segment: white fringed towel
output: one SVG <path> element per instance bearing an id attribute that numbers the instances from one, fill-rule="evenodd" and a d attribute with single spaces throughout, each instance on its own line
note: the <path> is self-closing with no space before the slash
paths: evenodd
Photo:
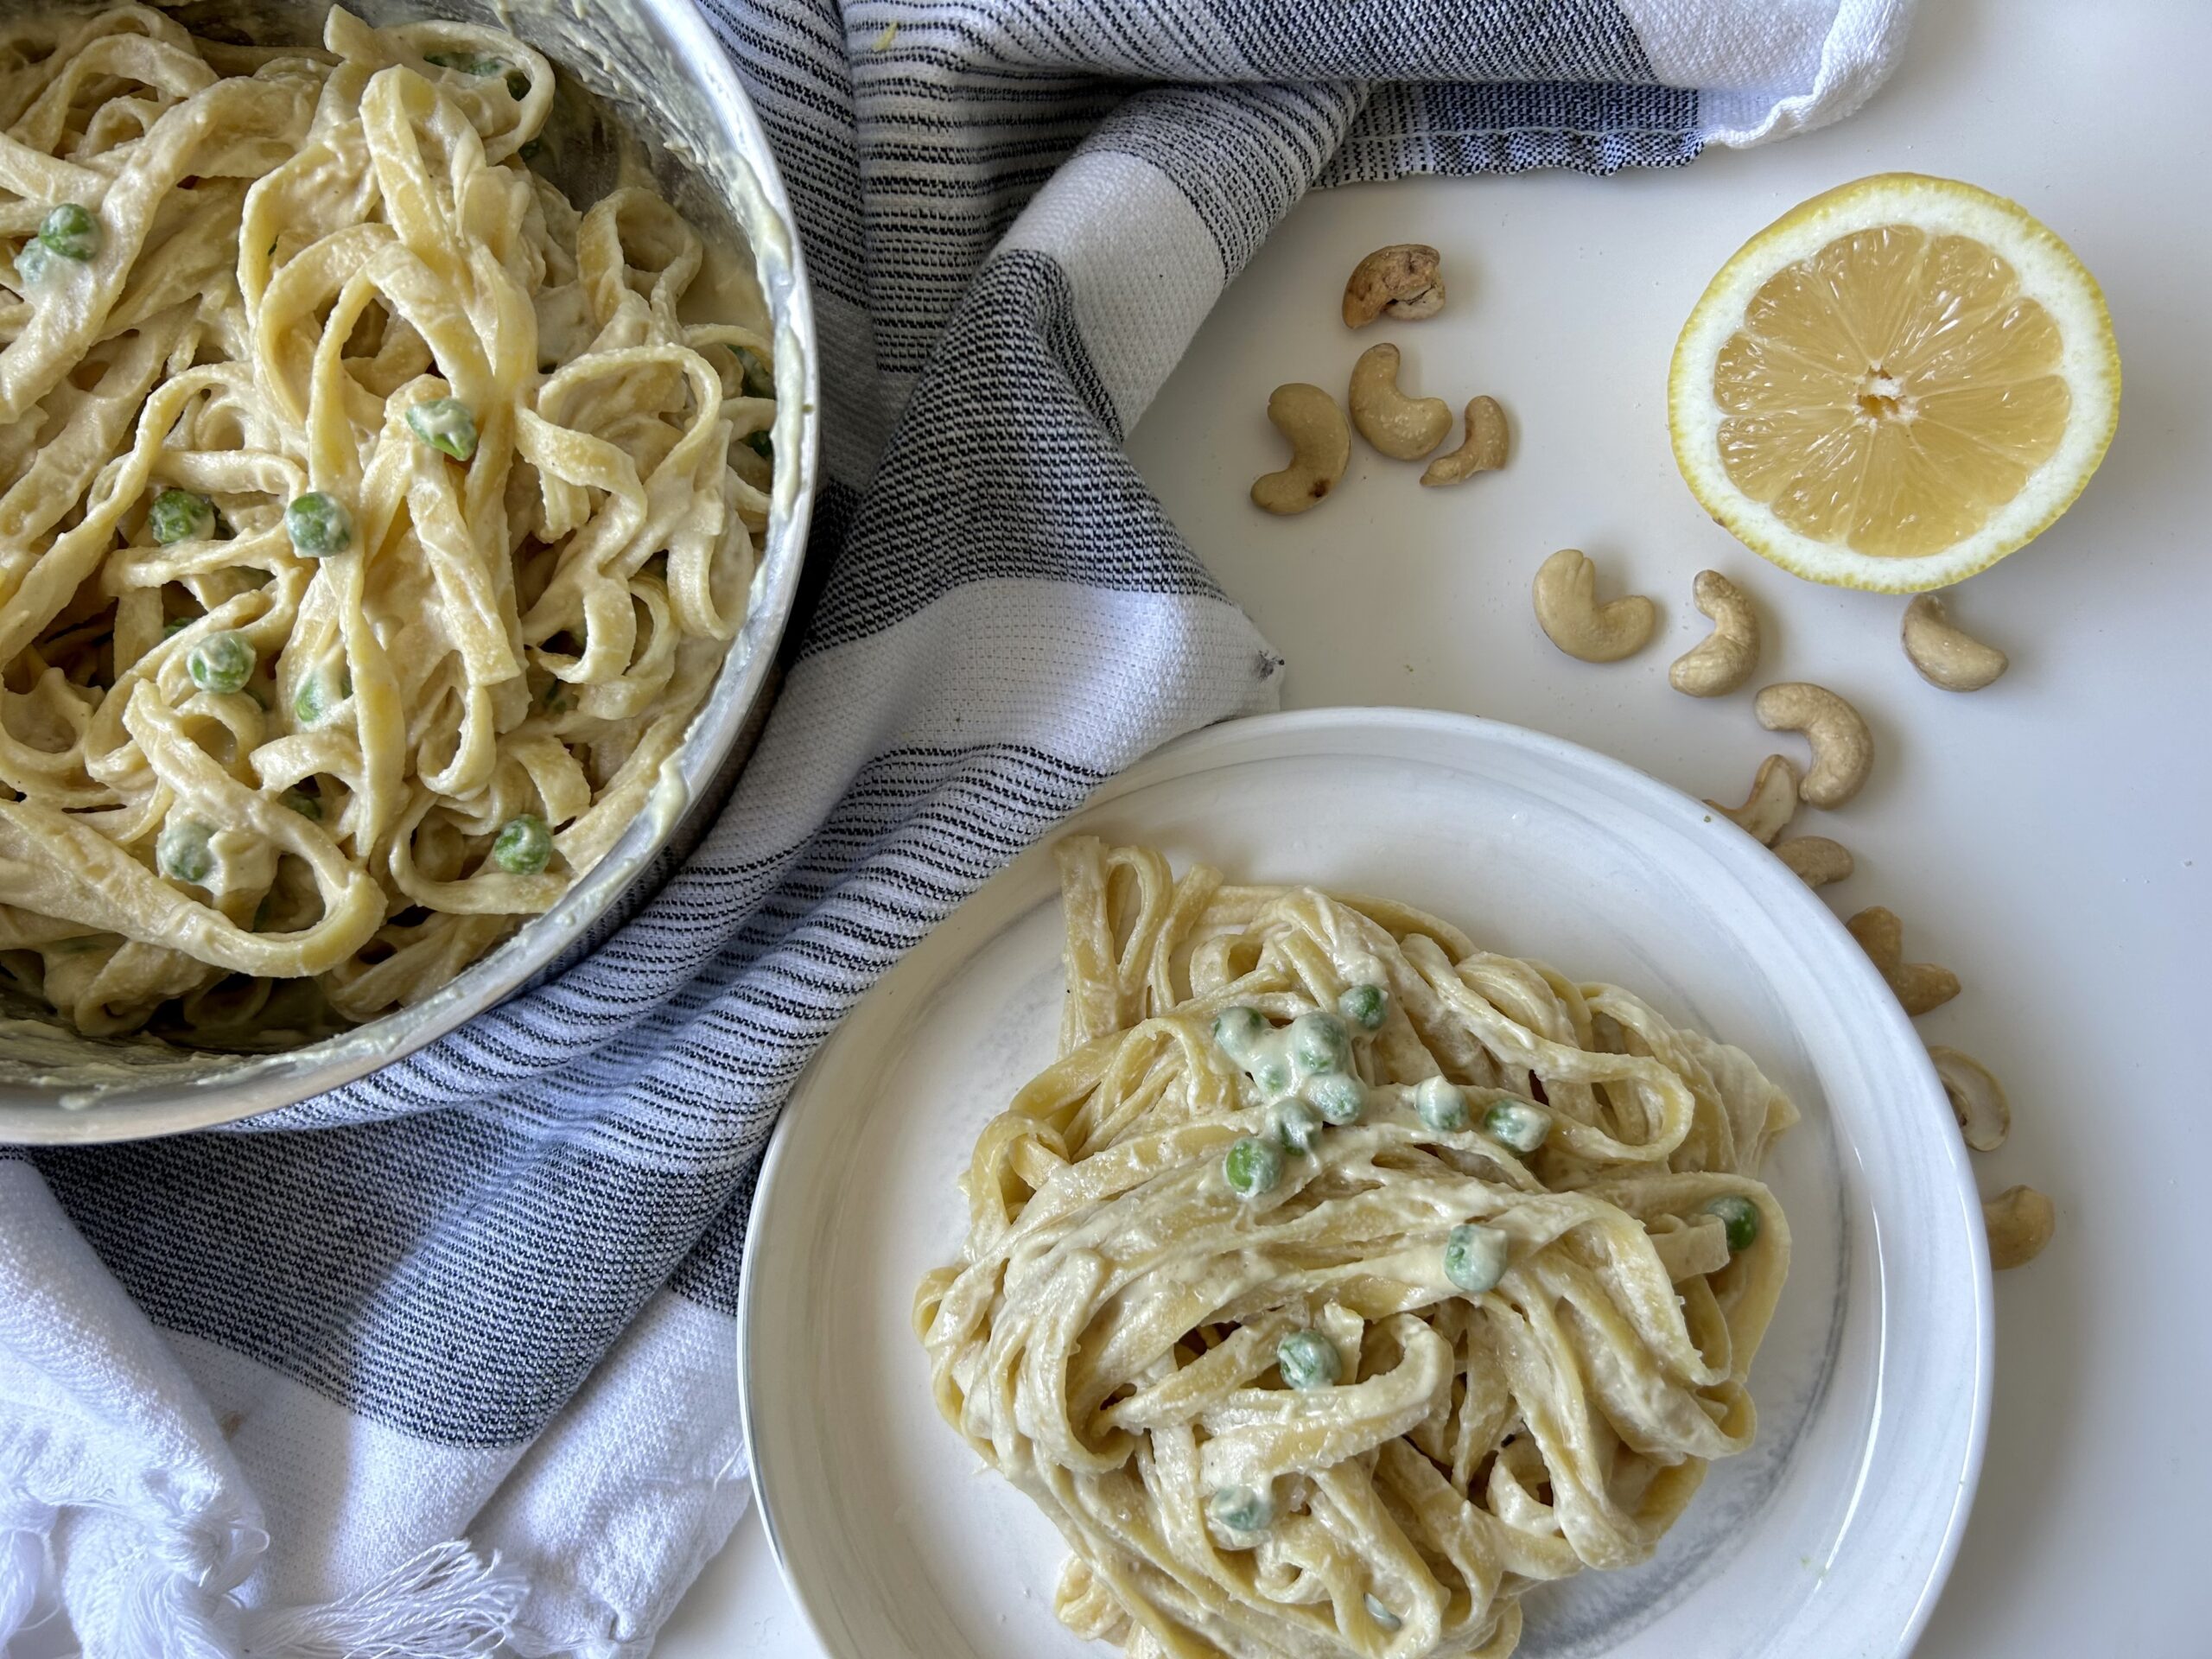
<path id="1" fill-rule="evenodd" d="M 0 1637 L 66 1604 L 94 1659 L 302 1659 L 358 1651 L 436 1659 L 486 1652 L 504 1630 L 523 1654 L 639 1655 L 748 1496 L 732 1397 L 733 1309 L 753 1172 L 792 1077 L 845 1009 L 904 949 L 1104 779 L 1176 734 L 1274 703 L 1281 663 L 1196 562 L 1122 456 L 1121 444 L 1214 302 L 1289 206 L 1314 184 L 1432 173 L 1663 165 L 1830 121 L 1857 105 L 1887 73 L 1904 35 L 1903 0 L 976 0 L 957 8 L 899 0 L 706 0 L 770 132 L 798 213 L 820 318 L 825 473 L 809 569 L 820 586 L 762 744 L 709 835 L 651 902 L 585 963 L 364 1083 L 230 1133 L 0 1162 Z"/>

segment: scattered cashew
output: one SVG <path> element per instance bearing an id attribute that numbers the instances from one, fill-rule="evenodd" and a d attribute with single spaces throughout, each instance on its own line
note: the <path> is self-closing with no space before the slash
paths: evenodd
<path id="1" fill-rule="evenodd" d="M 1871 771 L 1873 752 L 1871 733 L 1853 707 L 1832 691 L 1806 682 L 1779 683 L 1763 689 L 1755 698 L 1754 714 L 1767 730 L 1794 730 L 1803 734 L 1811 749 L 1813 764 L 1799 785 L 1803 800 L 1816 806 L 1833 809 L 1847 803 L 1861 790 Z"/>
<path id="2" fill-rule="evenodd" d="M 2026 1264 L 2042 1252 L 2055 1231 L 2055 1208 L 2050 1198 L 2032 1187 L 2017 1185 L 1982 1202 L 1992 1268 L 1999 1272 Z"/>
<path id="3" fill-rule="evenodd" d="M 1924 680 L 1944 690 L 1963 692 L 1982 689 L 2004 673 L 2009 663 L 2005 652 L 1976 640 L 1950 622 L 1942 600 L 1934 593 L 1916 595 L 1906 607 L 1901 628 L 1904 652 Z"/>
<path id="4" fill-rule="evenodd" d="M 1775 754 L 1762 762 L 1745 803 L 1733 809 L 1708 799 L 1706 804 L 1746 831 L 1762 844 L 1771 846 L 1794 817 L 1796 809 L 1799 776 L 1796 766 L 1785 756 Z"/>
<path id="5" fill-rule="evenodd" d="M 1268 402 L 1268 418 L 1293 445 L 1292 462 L 1281 470 L 1262 475 L 1251 486 L 1251 499 L 1267 512 L 1287 515 L 1306 512 L 1331 493 L 1347 468 L 1350 449 L 1350 434 L 1344 415 L 1329 394 L 1311 384 L 1294 383 L 1277 387 Z"/>
<path id="6" fill-rule="evenodd" d="M 1539 569 L 1533 585 L 1534 610 L 1545 633 L 1563 652 L 1586 662 L 1609 663 L 1630 656 L 1647 644 L 1656 623 L 1656 613 L 1651 600 L 1638 594 L 1626 595 L 1601 606 L 1596 602 L 1596 565 L 1579 550 L 1565 549 L 1550 555 Z"/>
<path id="7" fill-rule="evenodd" d="M 1901 920 L 1886 907 L 1873 906 L 1853 915 L 1846 924 L 1848 932 L 1858 941 L 1898 997 L 1907 1014 L 1917 1017 L 1953 999 L 1961 988 L 1957 976 L 1947 969 L 1934 963 L 1908 963 L 1903 960 L 1903 932 Z"/>
<path id="8" fill-rule="evenodd" d="M 1697 608 L 1716 625 L 1707 639 L 1675 661 L 1669 671 L 1669 682 L 1677 691 L 1696 697 L 1720 696 L 1734 690 L 1750 677 L 1756 666 L 1760 648 L 1760 627 L 1758 614 L 1748 595 L 1718 571 L 1700 571 L 1694 582 L 1694 601 Z"/>
<path id="9" fill-rule="evenodd" d="M 1773 849 L 1781 861 L 1809 887 L 1815 888 L 1849 878 L 1855 867 L 1852 854 L 1840 843 L 1827 837 L 1804 835 L 1773 843 Z"/>
<path id="10" fill-rule="evenodd" d="M 1975 1059 L 1955 1048 L 1932 1044 L 1927 1048 L 1967 1144 L 1975 1152 L 1992 1152 L 2001 1147 L 2009 1132 L 2011 1116 L 2008 1100 L 1999 1081 Z"/>
<path id="11" fill-rule="evenodd" d="M 1452 422 L 1449 407 L 1440 397 L 1407 397 L 1396 386 L 1401 361 L 1400 351 L 1395 345 L 1382 343 L 1367 349 L 1356 362 L 1350 382 L 1349 402 L 1354 426 L 1375 448 L 1391 458 L 1410 461 L 1428 454 L 1447 436 Z"/>
<path id="12" fill-rule="evenodd" d="M 1501 468 L 1506 463 L 1510 435 L 1503 410 L 1493 397 L 1480 395 L 1469 402 L 1465 410 L 1465 437 L 1460 447 L 1430 461 L 1419 480 L 1425 486 L 1439 486 L 1459 483 L 1475 473 Z"/>
<path id="13" fill-rule="evenodd" d="M 1385 312 L 1404 320 L 1421 320 L 1438 315 L 1445 303 L 1446 291 L 1440 271 L 1440 255 L 1435 248 L 1422 245 L 1390 245 L 1374 251 L 1359 262 L 1348 280 L 1342 302 L 1343 320 L 1348 327 L 1362 327 Z"/>

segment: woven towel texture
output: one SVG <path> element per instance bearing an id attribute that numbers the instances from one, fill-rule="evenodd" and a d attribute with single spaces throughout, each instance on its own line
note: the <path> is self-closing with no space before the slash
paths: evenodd
<path id="1" fill-rule="evenodd" d="M 92 1651 L 130 1652 L 131 1624 L 95 1581 L 181 1574 L 219 1643 L 250 1640 L 237 1610 L 328 1602 L 450 1538 L 499 1552 L 529 1592 L 512 1634 L 524 1652 L 638 1653 L 747 1501 L 732 1397 L 733 1312 L 751 1182 L 778 1109 L 805 1059 L 886 966 L 1102 780 L 1178 733 L 1274 703 L 1283 664 L 1205 573 L 1125 460 L 1120 444 L 1225 285 L 1308 188 L 1408 174 L 1681 164 L 1716 132 L 1706 104 L 1794 126 L 1841 111 L 1888 63 L 1903 11 L 1866 0 L 1784 0 L 1799 22 L 1728 56 L 1725 88 L 1660 86 L 1654 58 L 1687 61 L 1759 0 L 1095 0 L 703 2 L 769 130 L 793 200 L 819 315 L 825 450 L 805 615 L 763 742 L 696 849 L 594 955 L 409 1060 L 239 1131 L 0 1162 L 0 1642 L 32 1599 L 67 1599 Z"/>

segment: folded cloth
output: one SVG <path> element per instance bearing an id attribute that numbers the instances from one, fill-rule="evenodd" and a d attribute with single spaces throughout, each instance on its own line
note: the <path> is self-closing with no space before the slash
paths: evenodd
<path id="1" fill-rule="evenodd" d="M 1116 771 L 1174 734 L 1273 703 L 1282 664 L 1182 543 L 1119 447 L 1211 306 L 1285 211 L 1313 184 L 1405 174 L 1673 164 L 1840 117 L 1878 84 L 1902 41 L 1905 0 L 1103 0 L 1078 9 L 1055 0 L 705 0 L 785 169 L 817 294 L 826 470 L 809 562 L 821 584 L 760 746 L 703 842 L 598 952 L 411 1058 L 247 1129 L 0 1162 L 0 1633 L 64 1607 L 92 1656 L 400 1654 L 639 1654 L 748 1497 L 733 1400 L 734 1301 L 753 1176 L 778 1108 L 804 1062 L 868 984 L 965 895 Z"/>

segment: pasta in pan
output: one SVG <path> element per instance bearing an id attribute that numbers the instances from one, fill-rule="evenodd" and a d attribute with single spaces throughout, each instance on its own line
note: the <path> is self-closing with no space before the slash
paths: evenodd
<path id="1" fill-rule="evenodd" d="M 1056 1522 L 1072 1549 L 1055 1597 L 1061 1620 L 1138 1658 L 1509 1655 L 1520 1639 L 1522 1592 L 1539 1582 L 1643 1560 L 1696 1491 L 1708 1462 L 1748 1446 L 1755 1420 L 1745 1379 L 1788 1271 L 1788 1224 L 1757 1171 L 1795 1109 L 1743 1052 L 1671 1025 L 1630 993 L 1481 950 L 1452 926 L 1399 904 L 1294 887 L 1236 887 L 1202 868 L 1175 880 L 1160 854 L 1079 838 L 1060 848 L 1070 975 L 1059 1056 L 982 1132 L 963 1183 L 970 1220 L 962 1261 L 925 1279 L 914 1310 L 944 1416 Z"/>
<path id="2" fill-rule="evenodd" d="M 705 258 L 700 236 L 658 195 L 625 186 L 581 212 L 532 168 L 554 92 L 549 62 L 504 33 L 439 21 L 378 30 L 331 11 L 321 49 L 239 47 L 195 37 L 157 10 L 130 4 L 0 23 L 0 971 L 86 1033 L 157 1027 L 206 1041 L 356 1022 L 426 995 L 569 888 L 643 810 L 742 624 L 768 501 L 772 347 L 760 331 L 685 306 Z"/>

